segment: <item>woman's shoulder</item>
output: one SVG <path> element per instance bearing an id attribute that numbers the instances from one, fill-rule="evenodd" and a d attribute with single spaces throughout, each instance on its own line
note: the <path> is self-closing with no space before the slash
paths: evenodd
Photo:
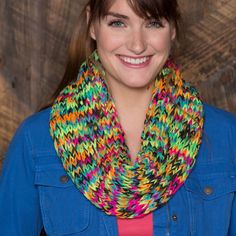
<path id="1" fill-rule="evenodd" d="M 50 112 L 51 108 L 47 108 L 43 110 L 42 110 L 31 115 L 24 120 L 21 124 L 19 128 L 22 131 L 20 132 L 24 132 L 30 135 L 31 137 L 36 136 L 40 136 L 41 139 L 44 136 L 49 134 L 49 126 Z"/>
<path id="2" fill-rule="evenodd" d="M 197 178 L 203 181 L 203 185 L 204 183 L 209 180 L 208 186 L 212 185 L 228 183 L 228 185 L 234 189 L 236 188 L 236 182 L 231 179 L 231 176 L 235 176 L 236 172 L 235 173 L 236 167 L 235 163 L 236 153 L 236 116 L 232 113 L 223 110 L 207 104 L 204 104 L 204 114 L 205 118 L 204 123 L 204 130 L 202 136 L 202 142 L 198 154 L 196 163 L 190 178 Z M 213 179 L 212 183 L 210 183 L 210 179 Z M 217 178 L 219 182 L 214 182 Z"/>
<path id="3" fill-rule="evenodd" d="M 51 107 L 48 107 L 33 114 L 27 117 L 22 123 L 23 126 L 35 129 L 36 128 L 41 128 L 45 127 L 45 125 L 49 124 L 49 120 L 50 116 Z"/>
<path id="4" fill-rule="evenodd" d="M 21 133 L 22 135 L 27 136 L 27 140 L 28 139 L 32 149 L 34 153 L 48 152 L 49 153 L 54 152 L 53 143 L 51 136 L 50 137 L 49 126 L 50 115 L 51 107 L 44 109 L 32 115 L 31 115 L 24 120 L 20 126 L 17 131 L 17 133 Z"/>
<path id="5" fill-rule="evenodd" d="M 206 104 L 204 104 L 204 131 L 207 136 L 211 139 L 212 139 L 214 143 L 218 143 L 220 142 L 221 144 L 228 143 L 226 144 L 234 143 L 235 145 L 236 135 L 236 115 L 234 114 L 219 108 Z"/>
<path id="6" fill-rule="evenodd" d="M 228 167 L 234 163 L 234 159 L 236 154 L 236 116 L 231 113 L 215 107 L 204 103 L 204 130 L 202 136 L 202 143 L 199 150 L 198 157 L 197 166 L 201 166 L 195 170 L 202 170 L 202 166 L 207 166 L 206 167 L 206 173 L 210 170 L 213 164 L 221 166 L 223 165 L 222 163 Z"/>
<path id="7" fill-rule="evenodd" d="M 216 107 L 208 104 L 204 103 L 204 108 L 205 122 L 208 122 L 214 124 L 212 125 L 216 124 L 221 126 L 224 125 L 230 125 L 235 127 L 236 129 L 236 115 L 232 113 Z"/>

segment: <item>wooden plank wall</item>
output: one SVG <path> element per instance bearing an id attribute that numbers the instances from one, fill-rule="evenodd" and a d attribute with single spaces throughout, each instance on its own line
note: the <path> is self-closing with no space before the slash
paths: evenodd
<path id="1" fill-rule="evenodd" d="M 0 0 L 0 7 L 0 128 L 0 163 L 9 142 L 18 125 L 25 117 L 34 112 L 47 101 L 60 80 L 63 72 L 66 54 L 66 46 L 84 1 L 74 0 L 67 1 L 59 0 L 43 0 L 39 1 L 27 0 Z M 235 60 L 236 50 L 236 26 L 236 0 L 206 0 L 202 1 L 194 0 L 190 1 L 179 0 L 184 17 L 186 33 L 182 45 L 179 60 L 187 79 L 197 86 L 208 103 L 213 104 L 236 113 L 236 64 Z"/>
<path id="2" fill-rule="evenodd" d="M 236 16 L 235 12 L 236 6 L 236 1 L 214 1 L 212 0 L 210 5 L 203 11 L 202 20 L 194 23 L 189 26 L 185 40 L 183 43 L 184 47 L 181 51 L 180 61 L 183 66 L 183 70 L 187 78 L 198 87 L 205 101 L 209 103 L 225 109 L 232 112 L 236 113 L 236 62 L 235 58 L 236 54 Z M 187 14 L 186 18 L 191 19 Z"/>

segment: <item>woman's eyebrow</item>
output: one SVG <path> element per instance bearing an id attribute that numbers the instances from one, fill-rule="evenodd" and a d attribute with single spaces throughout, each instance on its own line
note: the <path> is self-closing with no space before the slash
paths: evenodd
<path id="1" fill-rule="evenodd" d="M 105 15 L 107 16 L 111 16 L 124 19 L 129 19 L 129 17 L 128 16 L 113 12 L 109 12 Z"/>

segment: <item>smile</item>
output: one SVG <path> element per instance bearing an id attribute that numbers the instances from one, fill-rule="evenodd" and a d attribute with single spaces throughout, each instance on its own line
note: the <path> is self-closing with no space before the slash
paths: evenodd
<path id="1" fill-rule="evenodd" d="M 127 65 L 127 64 L 131 66 L 144 66 L 148 64 L 149 64 L 150 60 L 151 57 L 149 56 L 147 56 L 136 58 L 124 56 L 119 55 L 119 57 L 123 63 Z"/>

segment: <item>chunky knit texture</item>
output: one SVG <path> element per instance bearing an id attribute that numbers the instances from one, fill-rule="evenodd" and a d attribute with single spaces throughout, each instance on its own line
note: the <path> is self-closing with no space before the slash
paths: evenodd
<path id="1" fill-rule="evenodd" d="M 141 138 L 141 147 L 134 164 L 132 166 L 125 139 L 125 135 L 118 118 L 113 99 L 109 93 L 105 80 L 105 74 L 100 63 L 97 52 L 94 52 L 81 67 L 77 80 L 66 87 L 60 94 L 52 107 L 50 121 L 50 132 L 54 142 L 55 148 L 69 176 L 80 191 L 96 206 L 108 214 L 123 218 L 131 218 L 140 217 L 162 206 L 169 200 L 184 183 L 194 165 L 201 141 L 203 125 L 203 107 L 196 90 L 182 79 L 178 68 L 172 61 L 168 60 L 156 79 L 152 97 L 147 113 Z"/>

